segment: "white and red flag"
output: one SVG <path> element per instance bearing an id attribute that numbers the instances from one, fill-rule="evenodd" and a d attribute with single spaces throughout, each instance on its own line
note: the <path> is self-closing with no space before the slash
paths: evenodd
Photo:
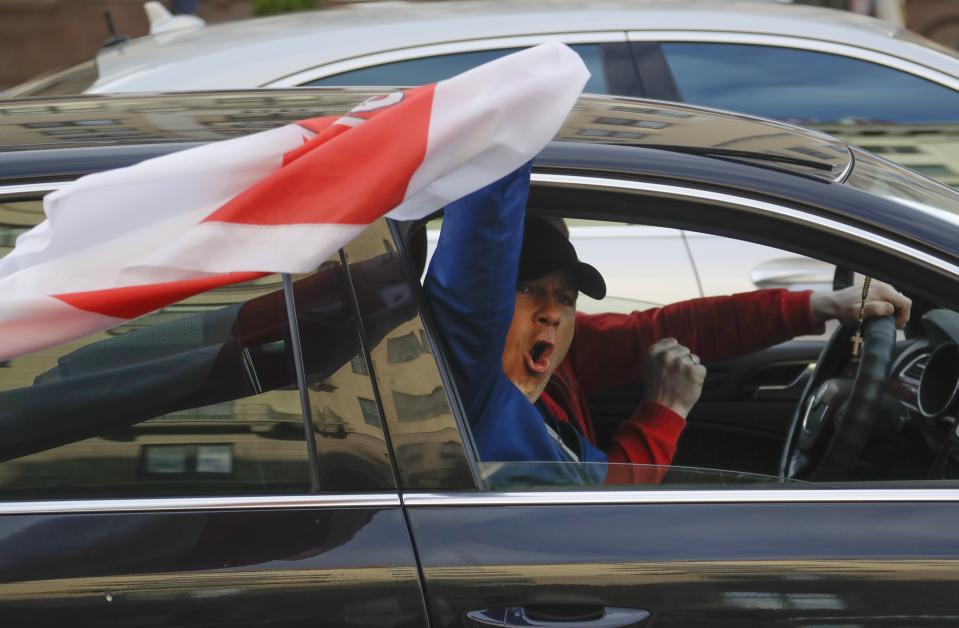
<path id="1" fill-rule="evenodd" d="M 560 128 L 589 76 L 580 58 L 563 44 L 549 43 L 501 58 L 445 81 L 368 100 L 344 116 L 311 119 L 249 136 L 215 143 L 145 161 L 129 167 L 86 176 L 43 199 L 47 220 L 18 238 L 15 249 L 0 262 L 0 361 L 117 325 L 203 291 L 273 273 L 309 273 L 381 215 L 404 219 L 420 218 L 514 170 L 537 154 Z"/>

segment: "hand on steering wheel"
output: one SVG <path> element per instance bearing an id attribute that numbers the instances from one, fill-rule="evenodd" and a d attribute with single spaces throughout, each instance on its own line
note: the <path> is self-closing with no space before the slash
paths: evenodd
<path id="1" fill-rule="evenodd" d="M 839 377 L 850 358 L 850 339 L 853 331 L 843 326 L 834 332 L 821 353 L 814 372 L 796 407 L 780 464 L 780 477 L 786 479 L 808 479 L 816 481 L 841 480 L 852 477 L 864 448 L 876 424 L 883 398 L 885 384 L 896 341 L 896 321 L 891 315 L 865 321 L 863 328 L 865 342 L 855 378 L 851 380 Z M 827 442 L 826 433 L 832 432 Z"/>

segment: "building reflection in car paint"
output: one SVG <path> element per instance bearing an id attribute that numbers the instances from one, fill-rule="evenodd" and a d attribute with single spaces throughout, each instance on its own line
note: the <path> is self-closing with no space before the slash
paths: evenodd
<path id="1" fill-rule="evenodd" d="M 950 528 L 940 525 L 958 515 L 955 503 L 888 504 L 618 504 L 531 506 L 467 506 L 455 508 L 410 508 L 410 517 L 437 626 L 457 626 L 467 610 L 513 605 L 517 599 L 528 605 L 566 603 L 656 610 L 656 627 L 719 626 L 854 626 L 861 622 L 868 625 L 915 625 L 904 618 L 924 618 L 930 626 L 955 625 L 953 590 L 958 580 L 954 557 L 956 544 Z"/>
<path id="2" fill-rule="evenodd" d="M 724 605 L 746 609 L 761 610 L 779 610 L 783 609 L 812 610 L 842 610 L 847 606 L 842 597 L 833 593 L 790 593 L 748 591 L 744 592 L 724 592 L 720 594 Z"/>
<path id="3" fill-rule="evenodd" d="M 449 413 L 449 406 L 444 387 L 437 387 L 430 393 L 419 395 L 410 395 L 396 390 L 392 391 L 393 400 L 397 411 L 397 417 L 401 422 L 422 421 L 442 416 Z"/>
<path id="4" fill-rule="evenodd" d="M 322 273 L 322 289 L 316 289 L 305 282 L 294 283 L 294 297 L 300 329 L 301 342 L 308 387 L 307 392 L 316 439 L 321 488 L 352 491 L 392 489 L 395 485 L 382 422 L 370 420 L 370 409 L 362 403 L 374 397 L 368 366 L 361 345 L 353 298 L 348 280 L 337 255 L 309 280 L 315 283 Z M 379 266 L 374 259 L 354 269 L 357 274 L 379 273 Z M 338 355 L 337 368 L 331 372 L 330 354 Z"/>
<path id="5" fill-rule="evenodd" d="M 395 509 L 359 508 L 246 512 L 93 514 L 50 516 L 11 516 L 0 518 L 0 615 L 12 625 L 71 623 L 80 607 L 85 624 L 107 627 L 193 625 L 202 616 L 204 626 L 268 625 L 310 625 L 320 618 L 350 618 L 350 625 L 379 628 L 388 616 L 391 625 L 421 628 L 425 623 L 416 569 L 402 513 Z"/>
<path id="6" fill-rule="evenodd" d="M 362 411 L 364 420 L 370 425 L 374 425 L 382 429 L 382 418 L 380 414 L 378 406 L 374 400 L 360 397 L 359 396 L 358 401 Z"/>
<path id="7" fill-rule="evenodd" d="M 7 435 L 0 446 L 0 493 L 22 498 L 308 492 L 310 473 L 299 397 L 287 342 L 288 330 L 284 298 L 277 275 L 204 293 L 154 314 L 62 346 L 16 358 L 0 384 L 6 402 L 0 409 L 0 429 Z M 389 489 L 395 486 L 381 422 L 369 421 L 358 399 L 374 397 L 369 377 L 352 368 L 358 355 L 363 360 L 352 295 L 337 256 L 313 275 L 296 280 L 294 290 L 303 343 L 311 411 L 321 465 L 320 489 L 341 491 Z M 157 472 L 159 446 L 185 451 L 182 472 Z M 230 473 L 212 472 L 212 450 L 231 445 Z M 357 275 L 376 263 L 358 266 Z"/>
<path id="8" fill-rule="evenodd" d="M 4 143 L 20 146 L 57 143 L 59 147 L 66 141 L 96 137 L 153 140 L 157 139 L 157 130 L 162 128 L 164 140 L 212 141 L 245 135 L 260 130 L 265 130 L 307 118 L 341 114 L 362 98 L 344 92 L 326 95 L 321 105 L 314 96 L 294 95 L 287 94 L 264 97 L 202 97 L 187 105 L 174 99 L 137 106 L 126 105 L 129 101 L 121 96 L 109 104 L 90 102 L 89 98 L 79 98 L 74 106 L 63 104 L 54 108 L 29 106 L 4 109 L 11 123 L 6 130 L 11 132 L 4 139 Z M 18 124 L 17 114 L 28 120 L 40 114 L 47 126 L 41 129 L 25 126 L 28 122 Z M 185 128 L 182 121 L 186 110 L 192 113 L 192 123 Z M 104 129 L 84 124 L 91 120 L 100 120 Z"/>
<path id="9" fill-rule="evenodd" d="M 324 93 L 282 92 L 253 96 L 233 96 L 193 95 L 187 102 L 182 98 L 141 102 L 135 97 L 120 96 L 110 101 L 79 99 L 54 106 L 6 107 L 4 144 L 14 149 L 55 144 L 59 147 L 68 139 L 43 134 L 60 126 L 70 133 L 74 128 L 83 133 L 69 139 L 88 143 L 108 139 L 102 132 L 120 125 L 144 141 L 196 141 L 225 139 L 311 117 L 339 114 L 375 92 L 333 92 Z M 923 167 L 939 181 L 955 187 L 959 186 L 959 156 L 955 123 L 915 124 L 893 123 L 855 118 L 810 126 L 879 154 L 883 154 L 907 167 Z M 707 117 L 666 107 L 634 106 L 611 100 L 601 108 L 606 115 L 597 115 L 598 103 L 586 111 L 575 111 L 557 139 L 594 136 L 604 143 L 655 142 L 659 124 L 691 124 L 691 135 L 712 131 L 696 121 Z M 840 161 L 849 161 L 845 146 L 837 145 L 826 149 L 835 152 Z M 104 127 L 84 126 L 86 120 L 109 120 L 115 124 Z M 37 121 L 58 126 L 41 129 L 27 127 Z M 619 119 L 621 123 L 613 125 L 596 122 L 605 119 Z M 624 126 L 643 128 L 643 132 L 624 130 Z M 190 125 L 182 125 L 185 117 L 190 117 Z M 671 133 L 669 140 L 672 144 L 677 138 Z"/>
<path id="10" fill-rule="evenodd" d="M 154 445 L 145 445 L 141 447 L 141 470 L 146 475 L 177 475 L 181 477 L 194 476 L 207 473 L 226 475 L 233 473 L 233 444 L 225 444 L 193 445 L 176 445 L 172 444 Z"/>
<path id="11" fill-rule="evenodd" d="M 426 353 L 419 337 L 416 333 L 411 331 L 410 333 L 404 336 L 388 338 L 387 343 L 387 347 L 388 361 L 393 364 L 415 360 L 418 356 Z"/>
<path id="12" fill-rule="evenodd" d="M 470 472 L 462 439 L 449 405 L 446 391 L 432 354 L 425 349 L 427 343 L 422 321 L 416 313 L 409 281 L 385 220 L 372 225 L 344 249 L 353 277 L 354 288 L 358 296 L 374 374 L 404 488 L 425 490 L 473 487 L 474 481 Z M 389 283 L 376 283 L 377 277 L 356 273 L 355 268 L 370 260 L 377 260 L 385 268 L 380 278 L 390 275 Z M 379 311 L 362 295 L 375 292 L 390 298 L 390 311 Z"/>
<path id="13" fill-rule="evenodd" d="M 17 237 L 39 223 L 43 218 L 42 200 L 18 200 L 0 203 L 0 259 L 13 249 Z"/>
<path id="14" fill-rule="evenodd" d="M 287 388 L 293 377 L 283 340 L 285 314 L 277 276 L 203 293 L 141 319 L 56 347 L 15 358 L 0 380 L 0 427 L 5 433 L 0 471 L 0 495 L 12 500 L 58 497 L 107 497 L 255 493 L 294 493 L 308 491 L 310 470 L 304 446 L 303 422 L 296 390 Z M 156 457 L 184 450 L 183 471 L 172 472 L 170 454 L 163 463 Z M 211 456 L 222 447 L 229 447 L 229 473 L 222 473 L 225 461 L 215 462 Z"/>
<path id="15" fill-rule="evenodd" d="M 603 143 L 634 144 L 638 138 L 631 135 L 622 135 L 624 127 L 641 129 L 642 146 L 655 148 L 657 143 L 679 146 L 711 147 L 755 152 L 796 158 L 795 134 L 790 132 L 756 134 L 752 122 L 735 114 L 727 114 L 722 124 L 715 124 L 715 112 L 701 115 L 685 112 L 675 112 L 667 108 L 628 107 L 616 104 L 612 99 L 586 111 L 573 110 L 557 137 L 588 135 L 602 137 Z M 833 167 L 830 174 L 837 175 L 843 172 L 850 159 L 848 151 L 843 144 L 835 143 L 841 149 L 834 154 L 822 153 L 819 159 Z M 790 167 L 821 178 L 825 173 L 820 169 L 791 165 Z M 597 110 L 608 111 L 609 115 L 597 115 Z"/>

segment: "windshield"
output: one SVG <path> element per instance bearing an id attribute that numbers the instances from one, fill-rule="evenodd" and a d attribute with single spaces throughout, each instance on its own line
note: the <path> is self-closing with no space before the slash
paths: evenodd
<path id="1" fill-rule="evenodd" d="M 959 224 L 959 192 L 884 159 L 853 147 L 854 167 L 845 184 L 867 192 L 908 206 L 954 224 Z"/>
<path id="2" fill-rule="evenodd" d="M 82 93 L 98 79 L 98 71 L 96 61 L 92 59 L 68 68 L 41 75 L 35 78 L 0 93 L 4 97 L 24 97 L 47 96 Z"/>

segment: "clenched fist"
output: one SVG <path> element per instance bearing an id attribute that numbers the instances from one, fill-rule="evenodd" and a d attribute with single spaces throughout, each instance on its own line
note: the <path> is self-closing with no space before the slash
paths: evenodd
<path id="1" fill-rule="evenodd" d="M 707 371 L 698 358 L 674 338 L 664 338 L 652 345 L 649 350 L 644 363 L 643 375 L 646 399 L 663 405 L 685 418 L 700 396 Z"/>

